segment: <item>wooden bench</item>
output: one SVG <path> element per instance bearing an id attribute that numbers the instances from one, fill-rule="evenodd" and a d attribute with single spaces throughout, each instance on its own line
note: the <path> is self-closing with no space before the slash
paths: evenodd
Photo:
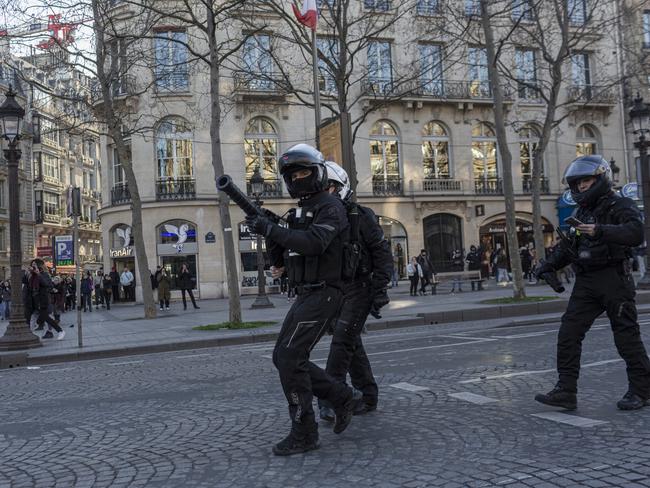
<path id="1" fill-rule="evenodd" d="M 431 284 L 433 288 L 433 294 L 436 294 L 438 285 L 444 283 L 452 283 L 455 281 L 465 282 L 478 282 L 481 287 L 485 278 L 481 277 L 481 270 L 473 270 L 471 271 L 457 271 L 436 273 Z"/>

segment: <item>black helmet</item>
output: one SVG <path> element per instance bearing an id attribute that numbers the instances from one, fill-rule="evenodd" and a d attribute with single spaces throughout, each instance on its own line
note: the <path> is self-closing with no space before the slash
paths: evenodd
<path id="1" fill-rule="evenodd" d="M 292 198 L 300 198 L 326 190 L 328 186 L 328 178 L 323 155 L 316 149 L 306 144 L 299 144 L 292 147 L 282 154 L 279 160 L 279 170 Z M 300 169 L 308 169 L 312 170 L 311 176 L 292 181 L 291 174 Z"/>
<path id="2" fill-rule="evenodd" d="M 590 155 L 577 158 L 569 165 L 564 175 L 564 182 L 569 185 L 573 199 L 579 206 L 591 206 L 602 196 L 610 192 L 613 185 L 612 172 L 609 164 L 601 155 Z M 579 192 L 578 187 L 578 183 L 581 179 L 590 176 L 596 177 L 596 182 L 587 190 L 583 192 Z"/>

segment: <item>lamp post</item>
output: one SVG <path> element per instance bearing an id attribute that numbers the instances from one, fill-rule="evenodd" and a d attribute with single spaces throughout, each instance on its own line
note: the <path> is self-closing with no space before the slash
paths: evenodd
<path id="1" fill-rule="evenodd" d="M 10 85 L 4 102 L 0 107 L 1 137 L 8 141 L 8 149 L 4 149 L 4 156 L 7 161 L 8 171 L 9 199 L 9 220 L 10 242 L 11 309 L 9 323 L 4 335 L 0 339 L 0 350 L 14 350 L 38 347 L 42 345 L 40 339 L 33 333 L 25 319 L 22 292 L 22 249 L 20 227 L 20 198 L 18 174 L 18 166 L 21 155 L 21 151 L 18 147 L 21 131 L 21 123 L 26 111 L 15 100 L 15 93 Z"/>
<path id="2" fill-rule="evenodd" d="M 619 177 L 620 169 L 617 165 L 615 159 L 611 156 L 609 163 L 611 169 L 613 174 L 613 179 L 615 186 L 619 181 Z"/>
<path id="3" fill-rule="evenodd" d="M 644 236 L 646 244 L 650 241 L 650 169 L 648 166 L 648 147 L 650 147 L 650 141 L 645 137 L 650 131 L 650 108 L 647 104 L 643 102 L 643 98 L 637 93 L 637 97 L 633 101 L 634 104 L 629 113 L 634 129 L 634 134 L 638 135 L 638 140 L 633 144 L 639 151 L 640 158 L 642 193 L 644 216 Z M 650 289 L 650 276 L 648 266 L 648 261 L 646 255 L 646 270 L 644 276 L 637 282 L 637 289 Z"/>
<path id="4" fill-rule="evenodd" d="M 257 256 L 258 282 L 258 294 L 255 300 L 251 306 L 252 309 L 263 308 L 273 308 L 274 306 L 267 297 L 265 290 L 264 259 L 262 244 L 262 238 L 259 234 L 256 236 Z M 258 168 L 256 168 L 250 180 L 251 190 L 257 206 L 260 207 L 263 203 L 260 199 L 264 191 L 264 179 L 261 175 Z"/>

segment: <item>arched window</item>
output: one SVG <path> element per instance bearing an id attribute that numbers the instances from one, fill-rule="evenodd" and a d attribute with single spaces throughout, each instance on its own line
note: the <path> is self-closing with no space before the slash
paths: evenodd
<path id="1" fill-rule="evenodd" d="M 162 223 L 156 227 L 157 241 L 157 252 L 159 264 L 165 268 L 171 279 L 171 289 L 175 290 L 180 288 L 179 278 L 182 265 L 185 264 L 188 268 L 191 276 L 196 279 L 193 284 L 193 288 L 197 288 L 198 282 L 198 258 L 197 229 L 195 224 L 189 221 L 181 219 L 174 219 Z"/>
<path id="2" fill-rule="evenodd" d="M 598 143 L 596 130 L 591 126 L 587 124 L 584 124 L 577 129 L 576 136 L 576 156 L 578 157 L 587 155 L 598 154 Z"/>
<path id="3" fill-rule="evenodd" d="M 196 243 L 196 226 L 191 222 L 179 219 L 175 219 L 163 223 L 158 226 L 158 244 L 173 244 Z"/>
<path id="4" fill-rule="evenodd" d="M 484 122 L 478 122 L 472 128 L 472 152 L 473 174 L 475 185 L 475 190 L 479 193 L 501 193 L 501 186 L 498 171 L 497 148 L 497 143 L 494 131 L 491 126 Z"/>
<path id="5" fill-rule="evenodd" d="M 449 140 L 447 132 L 443 126 L 437 122 L 429 122 L 424 127 L 422 133 L 423 138 L 422 149 L 424 176 L 427 179 L 450 178 L 449 153 Z"/>
<path id="6" fill-rule="evenodd" d="M 282 189 L 278 175 L 277 159 L 278 155 L 278 138 L 276 130 L 272 123 L 268 119 L 261 117 L 257 117 L 250 120 L 247 125 L 244 136 L 245 166 L 247 186 L 255 170 L 259 169 L 261 176 L 265 179 L 264 192 L 264 197 L 282 196 Z M 248 187 L 248 194 L 252 192 Z"/>
<path id="7" fill-rule="evenodd" d="M 165 180 L 193 177 L 192 131 L 187 121 L 180 117 L 168 117 L 161 122 L 158 127 L 156 133 L 156 155 L 158 163 L 158 176 L 159 180 Z"/>
<path id="8" fill-rule="evenodd" d="M 451 258 L 454 251 L 463 249 L 462 234 L 462 222 L 461 218 L 451 214 L 441 213 L 428 216 L 423 220 L 424 240 L 426 248 L 436 271 L 452 271 L 452 262 Z"/>
<path id="9" fill-rule="evenodd" d="M 401 194 L 401 186 L 399 162 L 399 143 L 396 129 L 392 124 L 386 121 L 379 121 L 373 125 L 370 134 L 370 156 L 371 168 L 373 179 L 373 190 L 375 194 Z"/>

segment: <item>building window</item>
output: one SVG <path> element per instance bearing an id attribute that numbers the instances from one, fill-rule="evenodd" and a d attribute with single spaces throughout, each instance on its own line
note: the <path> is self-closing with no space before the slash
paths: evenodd
<path id="1" fill-rule="evenodd" d="M 371 170 L 373 177 L 373 181 L 400 180 L 399 153 L 397 132 L 392 124 L 386 121 L 379 121 L 373 125 L 370 135 L 370 154 Z"/>
<path id="2" fill-rule="evenodd" d="M 6 237 L 6 231 L 4 227 L 0 227 L 0 252 L 6 252 L 7 248 Z"/>
<path id="3" fill-rule="evenodd" d="M 571 25 L 577 26 L 581 26 L 585 24 L 587 20 L 587 6 L 586 4 L 587 0 L 567 0 L 567 12 L 569 19 Z"/>
<path id="4" fill-rule="evenodd" d="M 171 282 L 171 290 L 180 290 L 179 278 L 181 269 L 183 264 L 186 264 L 191 275 L 196 280 L 193 284 L 193 289 L 197 289 L 198 280 L 197 269 L 197 254 L 192 255 L 174 256 L 173 255 L 160 257 L 161 264 L 166 270 Z"/>
<path id="5" fill-rule="evenodd" d="M 448 135 L 445 129 L 440 123 L 434 122 L 428 122 L 423 129 L 423 138 L 422 149 L 424 177 L 428 179 L 450 178 L 449 151 L 449 140 Z"/>
<path id="6" fill-rule="evenodd" d="M 435 44 L 419 44 L 420 66 L 420 81 L 423 91 L 428 94 L 442 95 L 443 91 L 443 78 L 442 55 L 442 46 Z"/>
<path id="7" fill-rule="evenodd" d="M 597 154 L 598 152 L 598 148 L 597 133 L 593 127 L 585 124 L 578 128 L 576 134 L 576 157 Z"/>
<path id="8" fill-rule="evenodd" d="M 272 123 L 267 119 L 258 117 L 253 119 L 248 123 L 244 137 L 245 161 L 246 179 L 248 182 L 257 168 L 265 180 L 278 180 L 277 159 L 277 152 L 278 140 L 276 131 Z"/>
<path id="9" fill-rule="evenodd" d="M 54 215 L 58 216 L 60 212 L 60 208 L 59 195 L 49 192 L 43 192 L 43 208 L 44 214 L 49 215 Z"/>
<path id="10" fill-rule="evenodd" d="M 451 214 L 434 214 L 426 217 L 423 221 L 424 243 L 426 249 L 431 257 L 433 266 L 436 271 L 453 271 L 452 255 L 454 251 L 463 249 L 462 232 L 462 218 Z"/>
<path id="11" fill-rule="evenodd" d="M 123 167 L 118 154 L 117 148 L 113 148 L 113 156 L 112 160 L 113 164 L 112 177 L 114 186 L 124 185 L 126 180 Z M 131 158 L 131 145 L 126 145 L 127 155 L 130 161 Z"/>
<path id="12" fill-rule="evenodd" d="M 247 78 L 251 78 L 248 82 L 248 88 L 253 89 L 273 89 L 273 63 L 271 55 L 271 36 L 264 34 L 249 36 L 245 41 L 243 47 L 244 55 L 243 57 Z"/>
<path id="13" fill-rule="evenodd" d="M 165 222 L 157 227 L 157 252 L 162 265 L 166 268 L 171 280 L 171 289 L 180 289 L 177 281 L 182 264 L 187 264 L 190 272 L 196 279 L 197 275 L 197 257 L 198 253 L 197 238 L 197 228 L 193 223 L 188 221 L 178 219 Z"/>
<path id="14" fill-rule="evenodd" d="M 479 122 L 472 127 L 472 152 L 473 174 L 474 180 L 486 182 L 496 180 L 499 176 L 498 172 L 497 155 L 497 144 L 495 134 L 493 130 L 487 123 Z"/>
<path id="15" fill-rule="evenodd" d="M 534 152 L 537 148 L 540 136 L 536 129 L 532 127 L 526 126 L 519 131 L 519 138 L 520 158 L 521 172 L 523 180 L 530 180 L 532 176 L 533 156 Z M 543 177 L 544 171 L 543 164 L 540 173 Z"/>
<path id="16" fill-rule="evenodd" d="M 390 0 L 364 0 L 364 9 L 374 11 L 384 12 L 389 11 L 391 4 Z"/>
<path id="17" fill-rule="evenodd" d="M 488 70 L 487 53 L 485 48 L 475 47 L 469 47 L 469 69 L 470 93 L 472 97 L 490 97 L 491 93 Z"/>
<path id="18" fill-rule="evenodd" d="M 0 180 L 0 208 L 5 209 L 6 209 L 5 194 L 5 180 Z"/>
<path id="19" fill-rule="evenodd" d="M 370 41 L 367 48 L 368 70 L 368 80 L 373 86 L 373 91 L 380 93 L 385 93 L 390 92 L 392 85 L 391 45 L 388 41 Z"/>
<path id="20" fill-rule="evenodd" d="M 40 122 L 41 134 L 41 141 L 50 143 L 52 145 L 58 145 L 58 130 L 56 124 L 50 120 L 45 118 L 41 118 Z"/>
<path id="21" fill-rule="evenodd" d="M 429 16 L 436 15 L 440 13 L 440 7 L 439 0 L 418 0 L 417 5 L 417 14 L 423 16 Z"/>
<path id="22" fill-rule="evenodd" d="M 56 157 L 46 153 L 41 153 L 43 174 L 44 176 L 52 179 L 60 182 L 60 166 L 59 159 Z"/>
<path id="23" fill-rule="evenodd" d="M 476 16 L 480 16 L 480 0 L 465 0 L 464 5 L 465 15 L 469 17 Z"/>
<path id="24" fill-rule="evenodd" d="M 334 38 L 320 37 L 317 39 L 318 49 L 325 59 L 319 56 L 318 63 L 319 71 L 321 79 L 320 82 L 320 91 L 332 94 L 337 94 L 336 75 L 339 65 L 339 58 L 338 41 Z"/>
<path id="25" fill-rule="evenodd" d="M 571 54 L 572 80 L 573 85 L 580 87 L 586 87 L 591 85 L 590 63 L 589 54 L 582 52 Z"/>
<path id="26" fill-rule="evenodd" d="M 534 100 L 539 98 L 539 94 L 536 88 L 537 87 L 536 70 L 536 58 L 535 51 L 526 49 L 517 49 L 515 53 L 516 70 L 518 85 L 518 95 L 520 99 Z"/>
<path id="27" fill-rule="evenodd" d="M 167 92 L 179 92 L 188 91 L 189 87 L 189 81 L 187 39 L 187 35 L 185 31 L 175 30 L 177 31 L 162 31 L 156 32 L 155 42 L 155 67 L 156 87 L 158 91 Z"/>
<path id="28" fill-rule="evenodd" d="M 650 10 L 643 11 L 643 47 L 650 48 Z"/>
<path id="29" fill-rule="evenodd" d="M 156 132 L 156 146 L 158 173 L 159 180 L 165 180 L 181 178 L 188 178 L 193 176 L 192 143 L 192 132 L 188 122 L 179 117 L 168 117 L 160 123 Z"/>
<path id="30" fill-rule="evenodd" d="M 513 0 L 512 9 L 512 16 L 514 21 L 521 21 L 530 22 L 534 21 L 534 8 L 531 0 Z"/>

